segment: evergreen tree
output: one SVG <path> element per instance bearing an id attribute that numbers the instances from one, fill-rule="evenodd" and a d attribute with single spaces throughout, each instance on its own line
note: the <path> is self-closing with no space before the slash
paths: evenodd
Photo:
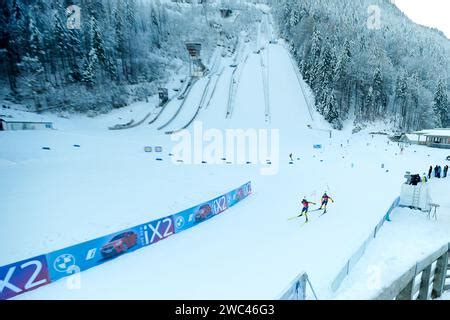
<path id="1" fill-rule="evenodd" d="M 433 103 L 433 109 L 435 114 L 436 120 L 436 125 L 439 127 L 446 127 L 450 125 L 449 122 L 450 107 L 448 98 L 446 84 L 444 80 L 440 79 L 437 86 L 437 89 L 434 96 Z"/>
<path id="2" fill-rule="evenodd" d="M 382 67 L 378 66 L 375 71 L 373 77 L 372 87 L 373 91 L 373 104 L 375 115 L 378 117 L 383 116 L 387 110 L 387 100 L 384 83 L 381 68 Z"/>
<path id="3" fill-rule="evenodd" d="M 30 49 L 29 56 L 33 58 L 37 58 L 42 61 L 42 57 L 44 53 L 43 48 L 43 38 L 41 33 L 37 27 L 36 27 L 34 19 L 30 19 L 30 25 L 29 23 L 30 33 Z"/>
<path id="4" fill-rule="evenodd" d="M 374 98 L 373 86 L 370 86 L 367 91 L 365 96 L 363 108 L 362 113 L 362 119 L 371 120 L 373 120 Z"/>
<path id="5" fill-rule="evenodd" d="M 96 83 L 96 79 L 98 60 L 95 49 L 93 48 L 92 48 L 88 56 L 85 60 L 84 66 L 82 74 L 82 80 L 89 88 L 93 88 L 94 87 Z"/>
<path id="6" fill-rule="evenodd" d="M 338 84 L 339 83 L 346 78 L 348 65 L 350 61 L 351 56 L 350 45 L 350 41 L 346 40 L 343 47 L 338 59 L 335 70 L 334 71 L 334 83 Z"/>
<path id="7" fill-rule="evenodd" d="M 102 36 L 98 23 L 95 17 L 93 15 L 91 18 L 91 32 L 90 30 L 91 38 L 92 48 L 95 52 L 97 58 L 99 62 L 103 67 L 107 67 L 108 66 L 108 62 L 106 56 L 103 39 Z"/>
<path id="8" fill-rule="evenodd" d="M 77 29 L 67 30 L 67 41 L 66 45 L 70 57 L 69 74 L 72 80 L 77 82 L 82 80 L 79 62 L 78 57 L 82 55 L 81 38 L 81 33 Z"/>
<path id="9" fill-rule="evenodd" d="M 342 129 L 342 124 L 339 118 L 337 103 L 336 101 L 334 92 L 330 92 L 325 96 L 327 96 L 324 103 L 323 113 L 325 120 L 332 124 L 334 128 L 339 130 Z"/>

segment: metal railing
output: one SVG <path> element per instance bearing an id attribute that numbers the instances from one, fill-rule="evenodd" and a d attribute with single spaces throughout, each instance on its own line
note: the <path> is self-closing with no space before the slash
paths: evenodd
<path id="1" fill-rule="evenodd" d="M 308 300 L 307 289 L 308 285 L 315 300 L 318 300 L 317 296 L 314 290 L 306 272 L 303 272 L 292 281 L 288 287 L 280 297 L 279 300 Z"/>
<path id="2" fill-rule="evenodd" d="M 380 300 L 428 300 L 440 297 L 444 291 L 450 289 L 450 285 L 448 282 L 450 278 L 449 271 L 449 254 L 450 244 L 446 244 L 425 258 L 418 262 L 391 284 L 382 291 L 375 299 Z"/>
<path id="3" fill-rule="evenodd" d="M 288 52 L 289 56 L 293 69 L 295 73 L 304 98 L 306 104 L 308 109 L 311 120 L 314 121 L 313 113 L 313 109 L 311 104 L 306 93 L 306 91 L 303 86 L 303 78 L 293 57 L 291 51 L 287 48 L 286 48 Z"/>
<path id="4" fill-rule="evenodd" d="M 369 236 L 357 250 L 347 261 L 344 266 L 339 272 L 332 282 L 331 289 L 334 293 L 338 289 L 340 285 L 363 255 L 368 244 L 375 238 L 382 227 L 385 221 L 389 220 L 390 213 L 399 205 L 400 198 L 398 196 L 383 217 L 373 229 Z M 311 289 L 316 300 L 317 297 L 308 278 L 307 274 L 303 272 L 291 283 L 281 296 L 280 300 L 305 300 L 305 295 L 303 294 L 306 289 L 306 283 L 309 283 Z"/>
<path id="5" fill-rule="evenodd" d="M 368 245 L 372 240 L 376 238 L 379 231 L 383 226 L 385 221 L 389 220 L 390 213 L 399 205 L 400 198 L 398 196 L 394 201 L 386 213 L 376 226 L 375 226 L 367 239 L 360 246 L 356 251 L 347 261 L 343 267 L 339 272 L 331 284 L 331 288 L 332 292 L 336 292 L 340 285 L 363 255 Z"/>

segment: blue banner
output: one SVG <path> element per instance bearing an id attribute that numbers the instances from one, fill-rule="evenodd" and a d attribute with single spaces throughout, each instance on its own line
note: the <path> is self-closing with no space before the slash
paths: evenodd
<path id="1" fill-rule="evenodd" d="M 178 213 L 108 235 L 91 240 L 27 260 L 20 261 L 9 265 L 0 267 L 0 300 L 8 299 L 14 296 L 50 283 L 67 276 L 97 266 L 117 257 L 155 243 L 207 220 L 221 213 L 245 198 L 251 193 L 251 181 L 234 190 L 204 203 Z"/>
<path id="2" fill-rule="evenodd" d="M 251 188 L 251 184 L 249 181 L 248 183 L 234 190 L 227 194 L 227 199 L 228 207 L 232 207 L 233 206 L 240 201 L 246 198 L 252 192 Z"/>
<path id="3" fill-rule="evenodd" d="M 173 222 L 170 216 L 169 216 L 109 235 L 85 242 L 76 245 L 52 252 L 46 255 L 49 266 L 50 279 L 54 281 L 77 272 L 83 271 L 101 264 L 126 253 L 130 252 L 157 242 L 169 236 L 174 234 Z"/>
<path id="4" fill-rule="evenodd" d="M 47 261 L 45 255 L 41 255 L 33 258 L 17 262 L 6 266 L 0 267 L 0 300 L 5 300 L 28 291 L 34 290 L 39 287 L 50 283 L 52 281 L 49 279 L 48 272 Z"/>
<path id="5" fill-rule="evenodd" d="M 251 193 L 251 183 L 249 182 L 242 186 L 226 194 L 194 207 L 173 215 L 173 219 L 175 228 L 175 233 L 179 233 L 211 218 L 221 213 L 245 198 Z"/>

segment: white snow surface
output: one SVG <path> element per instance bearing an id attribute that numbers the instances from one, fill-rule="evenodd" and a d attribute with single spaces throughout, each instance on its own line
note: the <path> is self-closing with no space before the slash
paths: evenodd
<path id="1" fill-rule="evenodd" d="M 70 290 L 64 279 L 16 297 L 20 299 L 276 299 L 300 272 L 306 271 L 320 299 L 332 297 L 329 285 L 345 262 L 364 240 L 398 195 L 405 171 L 424 173 L 430 164 L 443 163 L 448 151 L 418 146 L 407 147 L 402 155 L 397 145 L 387 142 L 387 137 L 380 135 L 371 136 L 368 129 L 352 135 L 350 126 L 342 131 L 333 131 L 331 140 L 328 132 L 307 128 L 330 130 L 329 125 L 316 113 L 312 123 L 287 51 L 282 44 L 265 44 L 268 55 L 271 122 L 265 122 L 265 105 L 259 56 L 247 47 L 249 58 L 243 67 L 231 119 L 225 119 L 232 59 L 225 57 L 221 63 L 225 68 L 209 107 L 200 111 L 198 118 L 205 128 L 280 129 L 280 160 L 278 173 L 274 175 L 260 175 L 260 165 L 175 165 L 168 155 L 175 143 L 157 127 L 174 114 L 180 101 L 174 99 L 156 123 L 126 130 L 110 131 L 106 127 L 128 122 L 131 112 L 136 122 L 155 106 L 156 97 L 147 103 L 140 103 L 93 118 L 68 114 L 68 120 L 48 113 L 38 117 L 54 122 L 57 130 L 0 132 L 0 266 L 111 233 L 180 211 L 224 193 L 251 179 L 254 193 L 239 204 L 213 219 L 158 243 L 81 273 L 81 289 Z M 336 202 L 330 203 L 327 214 L 319 218 L 317 213 L 311 212 L 310 223 L 303 225 L 303 219 L 286 220 L 299 212 L 301 197 L 306 196 L 317 203 L 326 189 Z M 172 129 L 189 120 L 198 104 L 205 82 L 203 78 L 196 83 Z M 387 234 L 395 225 L 422 218 L 400 211 L 394 215 L 394 222 L 386 227 Z M 163 154 L 143 153 L 144 146 L 164 146 Z M 0 112 L 20 117 L 22 112 L 5 109 Z M 288 154 L 301 158 L 292 165 L 288 164 Z M 313 144 L 322 144 L 323 149 L 313 149 Z M 154 161 L 160 155 L 165 161 Z M 378 126 L 371 130 L 386 129 Z M 425 226 L 433 222 L 422 221 Z M 52 150 L 42 150 L 43 145 Z"/>
<path id="2" fill-rule="evenodd" d="M 417 263 L 450 242 L 450 199 L 449 195 L 450 185 L 450 179 L 432 179 L 429 183 L 434 202 L 440 205 L 437 211 L 437 220 L 431 215 L 429 220 L 427 212 L 405 208 L 396 208 L 391 215 L 392 222 L 386 223 L 377 236 L 368 246 L 363 257 L 350 274 L 348 278 L 344 281 L 334 297 L 336 299 L 374 299 L 382 292 L 383 288 L 389 285 Z"/>

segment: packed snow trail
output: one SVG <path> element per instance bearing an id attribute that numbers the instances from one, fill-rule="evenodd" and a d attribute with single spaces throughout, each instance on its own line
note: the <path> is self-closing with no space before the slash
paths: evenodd
<path id="1" fill-rule="evenodd" d="M 228 118 L 232 117 L 235 104 L 236 94 L 237 90 L 238 90 L 242 74 L 242 71 L 246 64 L 249 56 L 249 54 L 247 54 L 243 60 L 233 69 L 229 86 L 228 101 L 226 116 L 224 117 Z"/>
<path id="2" fill-rule="evenodd" d="M 159 116 L 164 110 L 167 105 L 171 100 L 172 99 L 168 99 L 164 104 L 161 104 L 155 107 L 155 109 L 151 111 L 143 118 L 140 121 L 131 123 L 130 125 L 117 125 L 113 127 L 109 127 L 110 130 L 116 130 L 129 129 L 134 128 L 144 123 L 150 116 L 154 115 L 153 119 L 147 124 L 151 124 L 158 119 Z"/>
<path id="3" fill-rule="evenodd" d="M 206 85 L 203 91 L 203 93 L 201 97 L 197 107 L 193 116 L 189 119 L 187 123 L 183 120 L 183 124 L 178 125 L 176 122 L 173 125 L 174 128 L 179 128 L 177 129 L 169 130 L 164 133 L 168 134 L 172 134 L 180 131 L 189 127 L 196 118 L 198 115 L 205 102 L 207 95 L 209 91 L 212 78 L 212 77 L 213 76 L 209 77 Z M 180 118 L 184 119 L 181 115 Z"/>
<path id="4" fill-rule="evenodd" d="M 175 114 L 171 122 L 171 129 L 167 129 L 166 134 L 172 134 L 180 131 L 189 127 L 196 118 L 201 110 L 204 106 L 207 98 L 210 93 L 211 89 L 211 84 L 215 82 L 214 87 L 217 83 L 218 79 L 221 75 L 217 73 L 221 65 L 221 61 L 218 49 L 217 51 L 216 49 L 211 68 L 210 73 L 207 77 L 208 79 L 200 98 L 200 99 L 195 106 L 194 102 L 191 106 L 187 106 L 182 110 L 183 105 L 181 105 L 179 110 L 181 112 Z M 194 113 L 192 116 L 192 111 Z M 194 110 L 191 108 L 194 107 Z"/>
<path id="5" fill-rule="evenodd" d="M 261 52 L 260 57 L 260 61 L 262 77 L 263 85 L 264 98 L 265 108 L 265 116 L 266 122 L 270 122 L 270 114 L 269 93 L 269 63 L 268 65 L 269 46 L 267 46 L 267 47 L 264 51 L 266 52 L 267 56 L 266 62 L 264 62 L 263 55 Z"/>
<path id="6" fill-rule="evenodd" d="M 226 67 L 222 67 L 222 68 L 219 74 L 218 74 L 214 83 L 214 85 L 210 95 L 209 94 L 208 102 L 206 104 L 205 109 L 208 108 L 211 102 L 212 98 L 214 95 L 217 88 L 217 86 L 224 72 L 225 68 Z"/>
<path id="7" fill-rule="evenodd" d="M 186 104 L 192 104 L 191 98 L 192 99 L 197 99 L 198 96 L 201 91 L 202 86 L 201 85 L 206 79 L 204 78 L 200 79 L 196 77 L 193 77 L 192 82 L 182 101 L 173 115 L 167 121 L 160 125 L 157 129 L 159 130 L 163 129 L 173 122 L 180 113 L 185 105 Z M 196 86 L 197 82 L 198 83 L 200 84 Z"/>

